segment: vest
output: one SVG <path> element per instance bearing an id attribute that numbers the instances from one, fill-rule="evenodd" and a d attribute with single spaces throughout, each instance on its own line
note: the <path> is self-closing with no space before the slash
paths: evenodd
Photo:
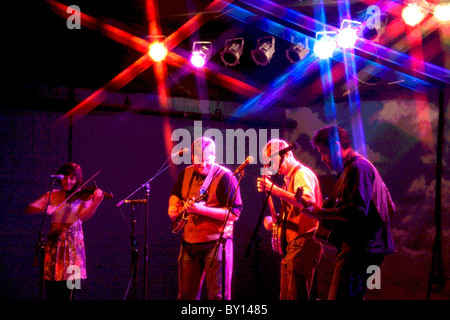
<path id="1" fill-rule="evenodd" d="M 192 243 L 201 243 L 216 240 L 219 238 L 223 228 L 224 221 L 197 214 L 189 214 L 187 223 L 184 228 L 183 237 L 185 242 Z M 194 174 L 194 167 L 189 165 L 185 170 L 182 188 L 182 196 L 184 201 L 191 198 L 196 198 L 200 196 L 200 189 L 204 180 L 197 180 Z M 205 206 L 218 208 L 227 206 L 218 202 L 217 195 L 217 188 L 220 180 L 229 170 L 221 166 L 216 164 L 217 170 L 207 190 L 208 194 L 208 198 Z M 233 222 L 229 220 L 225 228 L 224 238 L 232 238 L 233 232 Z"/>

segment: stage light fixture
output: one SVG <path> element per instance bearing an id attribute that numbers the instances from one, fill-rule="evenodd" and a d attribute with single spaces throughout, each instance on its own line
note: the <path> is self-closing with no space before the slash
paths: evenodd
<path id="1" fill-rule="evenodd" d="M 151 43 L 149 47 L 149 51 L 148 53 L 153 60 L 157 62 L 164 60 L 167 55 L 167 49 L 163 41 L 165 37 L 166 36 L 162 36 L 152 35 L 151 36 L 147 36 L 147 40 Z"/>
<path id="2" fill-rule="evenodd" d="M 167 49 L 163 43 L 157 42 L 155 42 L 151 44 L 149 48 L 149 54 L 152 59 L 157 62 L 164 60 L 167 55 Z"/>
<path id="3" fill-rule="evenodd" d="M 450 20 L 450 3 L 446 3 L 446 4 L 441 3 L 437 5 L 434 10 L 434 15 L 439 22 L 449 22 Z"/>
<path id="4" fill-rule="evenodd" d="M 315 55 L 321 59 L 327 59 L 331 57 L 333 53 L 336 48 L 336 42 L 337 32 L 335 31 L 321 31 L 316 33 L 316 40 L 314 46 L 314 51 Z"/>
<path id="5" fill-rule="evenodd" d="M 252 57 L 254 61 L 257 65 L 267 65 L 270 61 L 272 58 L 275 51 L 275 39 L 272 35 L 267 37 L 262 37 L 257 40 L 257 44 L 256 49 L 252 50 L 251 53 Z"/>
<path id="6" fill-rule="evenodd" d="M 192 54 L 190 60 L 192 64 L 193 65 L 198 68 L 200 68 L 204 66 L 209 59 L 211 55 L 212 43 L 207 41 L 197 41 L 193 43 L 193 45 Z"/>
<path id="7" fill-rule="evenodd" d="M 309 52 L 310 51 L 308 47 L 308 41 L 306 37 L 305 44 L 301 43 L 302 42 L 296 43 L 294 43 L 292 39 L 292 42 L 290 48 L 286 50 L 286 55 L 288 60 L 292 63 L 296 63 L 299 61 L 304 59 Z"/>
<path id="8" fill-rule="evenodd" d="M 427 12 L 426 7 L 426 3 L 423 1 L 419 3 L 410 3 L 403 9 L 402 13 L 402 17 L 406 24 L 411 26 L 415 26 L 419 24 L 425 17 Z"/>
<path id="9" fill-rule="evenodd" d="M 225 43 L 224 49 L 220 54 L 221 58 L 223 62 L 226 66 L 234 66 L 239 63 L 239 60 L 242 55 L 244 46 L 244 39 L 242 38 L 235 38 L 233 39 L 228 39 Z"/>
<path id="10" fill-rule="evenodd" d="M 361 25 L 361 22 L 356 21 L 352 20 L 344 19 L 341 24 L 340 30 L 339 31 L 337 35 L 337 42 L 338 46 L 344 49 L 346 49 L 353 48 L 355 44 L 359 37 L 358 36 L 359 29 Z"/>

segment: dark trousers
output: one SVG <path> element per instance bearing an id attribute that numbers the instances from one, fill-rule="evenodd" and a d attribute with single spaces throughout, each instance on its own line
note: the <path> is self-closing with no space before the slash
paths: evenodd
<path id="1" fill-rule="evenodd" d="M 369 266 L 374 265 L 380 267 L 384 259 L 384 254 L 356 251 L 349 249 L 345 249 L 338 251 L 337 258 L 329 293 L 328 300 L 363 300 L 367 289 L 367 280 L 371 273 L 367 271 Z"/>
<path id="2" fill-rule="evenodd" d="M 322 245 L 312 234 L 307 236 L 298 238 L 289 243 L 286 250 L 287 252 L 286 256 L 282 258 L 281 267 L 280 296 L 280 300 L 309 300 L 315 271 L 322 255 Z"/>
<path id="3" fill-rule="evenodd" d="M 199 300 L 201 297 L 202 286 L 205 281 L 209 300 L 222 300 L 222 292 L 225 291 L 224 300 L 230 300 L 231 296 L 231 282 L 233 266 L 233 241 L 224 239 L 226 241 L 225 248 L 225 286 L 223 291 L 222 287 L 223 248 L 221 244 L 216 253 L 215 249 L 217 241 L 213 241 L 205 243 L 192 244 L 184 242 L 182 244 L 179 257 L 179 291 L 178 300 Z"/>

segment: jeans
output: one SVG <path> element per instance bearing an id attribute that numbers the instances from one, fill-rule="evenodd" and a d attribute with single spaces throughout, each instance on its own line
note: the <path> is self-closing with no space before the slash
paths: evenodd
<path id="1" fill-rule="evenodd" d="M 179 291 L 178 300 L 201 300 L 202 283 L 206 282 L 207 294 L 208 300 L 222 300 L 222 276 L 223 246 L 221 243 L 215 256 L 217 240 L 212 242 L 190 244 L 183 241 L 180 251 L 179 260 Z M 233 264 L 233 241 L 230 239 L 223 239 L 226 241 L 225 248 L 225 293 L 224 300 L 230 300 L 231 296 L 231 283 Z"/>
<path id="2" fill-rule="evenodd" d="M 281 266 L 280 300 L 309 300 L 315 271 L 322 255 L 322 244 L 311 234 L 305 236 L 299 237 L 288 244 L 286 256 L 282 259 Z"/>

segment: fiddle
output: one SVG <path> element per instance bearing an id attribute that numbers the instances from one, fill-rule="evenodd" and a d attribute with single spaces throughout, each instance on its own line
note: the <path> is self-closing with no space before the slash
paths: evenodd
<path id="1" fill-rule="evenodd" d="M 87 201 L 93 199 L 93 195 L 96 190 L 98 189 L 96 185 L 92 185 L 94 186 L 84 187 L 77 191 L 73 193 L 68 193 L 66 196 L 66 200 L 70 202 L 74 201 L 79 199 L 83 201 Z M 104 199 L 109 200 L 113 199 L 113 194 L 108 192 L 103 191 L 103 193 Z"/>
<path id="2" fill-rule="evenodd" d="M 62 205 L 67 202 L 69 201 L 71 202 L 76 199 L 80 199 L 84 201 L 88 200 L 93 198 L 93 193 L 97 190 L 97 186 L 95 185 L 90 187 L 86 187 L 87 183 L 91 181 L 93 178 L 99 174 L 101 170 L 97 172 L 92 176 L 74 192 L 70 192 L 66 194 L 66 196 L 65 200 L 60 203 L 54 210 L 55 211 Z M 104 199 L 112 199 L 112 194 L 105 192 L 103 192 L 104 196 Z"/>

